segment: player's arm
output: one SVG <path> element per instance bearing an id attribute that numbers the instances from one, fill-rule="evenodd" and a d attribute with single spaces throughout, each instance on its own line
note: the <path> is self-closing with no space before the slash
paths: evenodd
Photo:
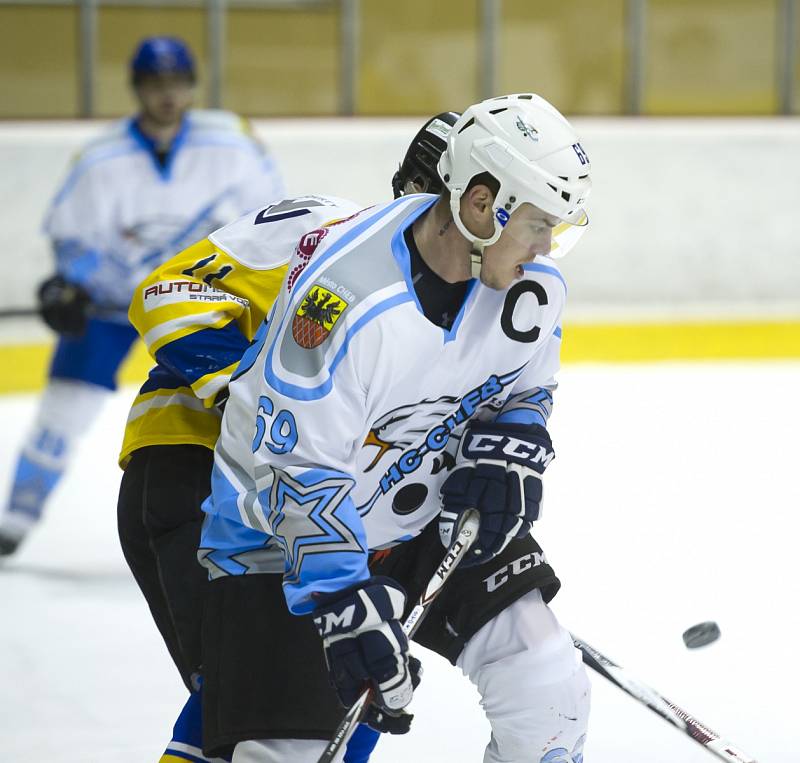
<path id="1" fill-rule="evenodd" d="M 174 256 L 155 271 L 137 287 L 130 306 L 129 319 L 144 341 L 149 353 L 165 372 L 174 376 L 175 383 L 191 387 L 195 395 L 210 406 L 220 392 L 226 388 L 231 375 L 247 346 L 252 332 L 250 306 L 248 300 L 226 291 L 226 279 L 243 278 L 243 266 L 206 239 Z M 274 271 L 259 272 L 256 276 L 262 289 L 276 291 L 283 276 L 283 267 Z"/>
<path id="2" fill-rule="evenodd" d="M 101 254 L 97 247 L 102 235 L 103 206 L 94 172 L 89 164 L 79 158 L 74 164 L 65 181 L 53 199 L 44 220 L 43 230 L 50 239 L 55 261 L 55 273 L 40 284 L 37 293 L 39 311 L 46 324 L 55 331 L 70 336 L 77 336 L 83 333 L 92 307 L 91 282 L 101 265 Z"/>
<path id="3" fill-rule="evenodd" d="M 233 394 L 223 421 L 223 446 L 226 432 L 235 437 L 237 431 L 254 432 L 251 446 L 256 472 L 271 470 L 274 479 L 268 490 L 260 494 L 268 531 L 277 539 L 286 559 L 284 590 L 288 606 L 294 614 L 306 614 L 314 610 L 321 597 L 347 589 L 369 578 L 367 541 L 363 525 L 350 492 L 355 484 L 355 457 L 365 434 L 366 396 L 355 369 L 353 342 L 330 376 L 327 372 L 336 355 L 320 352 L 325 346 L 306 350 L 295 343 L 290 325 L 286 334 L 268 349 L 264 366 L 257 364 L 246 375 L 263 377 L 254 418 L 248 422 L 241 417 L 235 387 L 246 379 L 233 381 Z M 320 368 L 322 383 L 302 384 L 277 366 L 293 352 L 299 361 Z"/>
<path id="4" fill-rule="evenodd" d="M 255 135 L 246 119 L 241 119 L 243 148 L 238 175 L 234 181 L 233 194 L 234 202 L 241 213 L 269 202 L 279 201 L 285 197 L 285 185 L 276 161 L 270 151 Z"/>
<path id="5" fill-rule="evenodd" d="M 510 395 L 495 418 L 495 423 L 546 427 L 553 408 L 553 395 L 558 386 L 556 378 L 560 363 L 561 328 L 557 327 L 548 339 L 536 362 L 528 365 L 515 383 Z"/>

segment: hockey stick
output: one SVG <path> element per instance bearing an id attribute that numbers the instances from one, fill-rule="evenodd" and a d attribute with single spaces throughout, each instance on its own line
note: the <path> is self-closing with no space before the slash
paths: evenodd
<path id="1" fill-rule="evenodd" d="M 20 318 L 41 317 L 41 310 L 37 307 L 20 307 L 16 308 L 0 308 L 0 319 L 11 318 Z M 92 303 L 87 308 L 87 316 L 103 318 L 107 316 L 116 314 L 128 308 L 106 304 L 96 304 Z"/>
<path id="2" fill-rule="evenodd" d="M 19 307 L 17 308 L 6 308 L 0 309 L 0 319 L 6 318 L 35 317 L 39 315 L 39 310 L 35 307 Z"/>
<path id="3" fill-rule="evenodd" d="M 584 663 L 629 695 L 650 709 L 722 760 L 731 763 L 757 763 L 755 759 L 735 748 L 684 710 L 668 700 L 651 688 L 631 677 L 625 670 L 588 644 L 572 634 L 574 644 L 582 653 Z"/>
<path id="4" fill-rule="evenodd" d="M 476 539 L 479 522 L 479 514 L 474 508 L 465 512 L 457 535 L 449 547 L 441 563 L 426 587 L 419 600 L 402 624 L 403 631 L 409 639 L 421 624 L 431 605 L 441 591 L 444 585 L 463 558 Z M 372 699 L 372 689 L 366 689 L 347 712 L 322 755 L 318 758 L 318 763 L 331 763 L 355 731 Z"/>

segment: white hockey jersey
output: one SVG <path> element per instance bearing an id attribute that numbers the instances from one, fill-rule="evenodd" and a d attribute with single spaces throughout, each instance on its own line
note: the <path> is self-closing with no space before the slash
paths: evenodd
<path id="1" fill-rule="evenodd" d="M 435 196 L 415 195 L 363 211 L 345 223 L 331 227 L 310 259 L 294 259 L 272 312 L 235 372 L 218 442 L 200 556 L 212 576 L 281 570 L 288 607 L 298 615 L 313 610 L 312 592 L 333 592 L 368 577 L 367 551 L 413 538 L 440 512 L 439 492 L 464 427 L 472 418 L 535 422 L 542 393 L 554 387 L 560 347 L 560 319 L 565 299 L 565 282 L 551 259 L 541 256 L 525 268 L 524 276 L 505 291 L 495 291 L 471 280 L 464 304 L 449 331 L 436 326 L 424 316 L 411 283 L 410 257 L 402 232 L 435 202 Z"/>
<path id="2" fill-rule="evenodd" d="M 80 154 L 47 212 L 43 229 L 53 242 L 57 260 L 57 270 L 69 280 L 83 284 L 104 312 L 123 321 L 134 287 L 156 267 L 177 252 L 250 209 L 283 197 L 283 183 L 272 159 L 248 131 L 242 118 L 225 111 L 190 111 L 162 164 L 157 157 L 153 146 L 139 130 L 133 118 L 118 121 Z"/>

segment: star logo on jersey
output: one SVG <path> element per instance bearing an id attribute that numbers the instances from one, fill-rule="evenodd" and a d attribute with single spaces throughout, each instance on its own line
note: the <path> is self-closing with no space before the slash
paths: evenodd
<path id="1" fill-rule="evenodd" d="M 332 292 L 316 283 L 306 294 L 295 314 L 292 324 L 292 335 L 297 344 L 306 349 L 312 349 L 322 344 L 329 335 L 349 303 Z"/>
<path id="2" fill-rule="evenodd" d="M 515 123 L 517 128 L 522 132 L 524 136 L 535 142 L 539 141 L 538 130 L 518 116 L 518 117 Z"/>
<path id="3" fill-rule="evenodd" d="M 304 561 L 308 555 L 341 552 L 364 552 L 362 546 L 350 528 L 335 513 L 341 507 L 352 485 L 351 479 L 331 477 L 306 485 L 280 470 L 274 469 L 275 479 L 270 494 L 270 511 L 266 521 L 274 537 L 284 549 L 288 567 L 285 579 L 288 583 L 298 578 Z"/>

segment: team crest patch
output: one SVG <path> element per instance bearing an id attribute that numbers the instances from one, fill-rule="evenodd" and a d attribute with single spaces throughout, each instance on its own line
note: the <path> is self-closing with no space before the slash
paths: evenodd
<path id="1" fill-rule="evenodd" d="M 292 328 L 292 335 L 297 344 L 306 349 L 312 349 L 318 346 L 327 338 L 349 303 L 332 292 L 319 285 L 314 285 L 305 296 L 293 319 Z"/>

